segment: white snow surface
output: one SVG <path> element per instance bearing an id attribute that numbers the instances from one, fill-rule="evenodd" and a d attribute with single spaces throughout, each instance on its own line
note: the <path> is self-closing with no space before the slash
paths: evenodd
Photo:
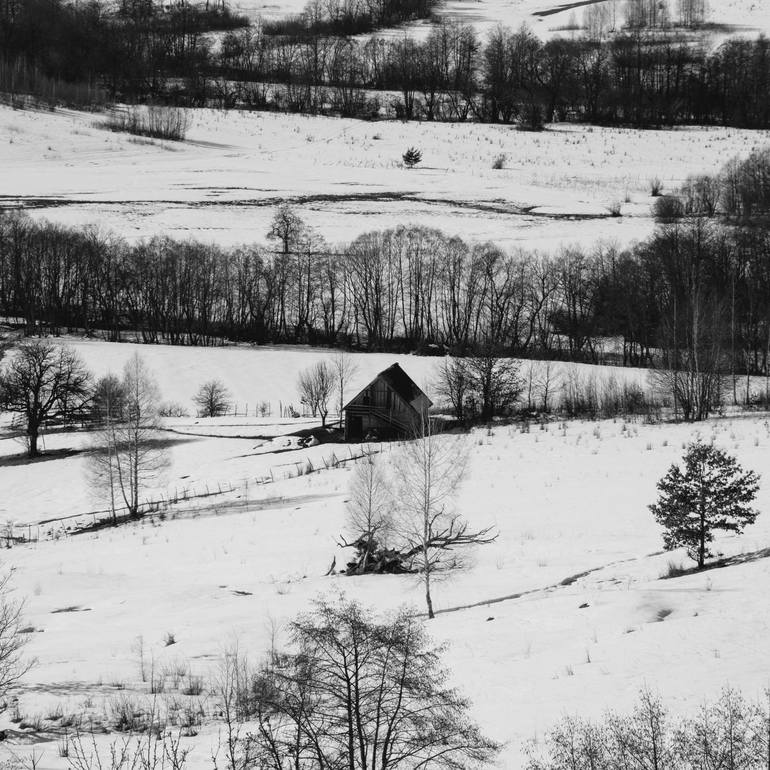
<path id="1" fill-rule="evenodd" d="M 1 568 L 13 568 L 16 593 L 27 600 L 28 653 L 39 661 L 18 690 L 21 714 L 53 728 L 55 711 L 104 717 L 119 697 L 150 702 L 135 651 L 138 636 L 158 667 L 187 667 L 207 680 L 234 639 L 256 662 L 269 644 L 271 617 L 281 628 L 318 594 L 342 591 L 383 611 L 406 603 L 422 611 L 420 587 L 411 576 L 324 577 L 334 555 L 340 567 L 347 556 L 335 543 L 343 529 L 352 462 L 334 464 L 365 452 L 381 452 L 386 464 L 396 445 L 322 445 L 301 449 L 292 433 L 314 422 L 279 417 L 279 404 L 299 406 L 296 373 L 330 351 L 280 347 L 182 348 L 69 340 L 96 374 L 119 371 L 134 351 L 141 354 L 157 378 L 162 397 L 193 412 L 192 397 L 200 382 L 219 376 L 242 413 L 214 420 L 186 417 L 165 420 L 171 464 L 146 492 L 149 499 L 181 498 L 159 519 L 76 536 L 70 528 L 104 506 L 86 484 L 86 460 L 93 438 L 82 431 L 45 435 L 46 458 L 27 464 L 17 438 L 0 438 L 0 521 L 39 534 L 39 542 L 2 551 Z M 521 768 L 525 743 L 542 736 L 565 712 L 594 717 L 606 708 L 628 709 L 642 685 L 661 693 L 674 713 L 690 713 L 728 682 L 752 698 L 770 683 L 770 560 L 750 556 L 770 546 L 770 487 L 764 478 L 757 505 L 762 514 L 744 535 L 717 538 L 719 553 L 747 556 L 742 564 L 669 580 L 660 579 L 670 564 L 689 566 L 683 552 L 663 553 L 661 531 L 646 507 L 656 499 L 655 483 L 698 434 L 735 454 L 744 466 L 768 475 L 770 443 L 768 414 L 724 417 L 696 426 L 617 421 L 532 424 L 528 432 L 504 425 L 470 434 L 470 466 L 457 505 L 473 526 L 495 525 L 499 540 L 475 551 L 466 566 L 435 587 L 438 616 L 428 627 L 438 641 L 446 641 L 453 681 L 473 702 L 473 714 L 487 733 L 504 743 L 499 767 Z M 767 143 L 767 132 L 691 128 L 660 132 L 563 125 L 537 135 L 481 125 L 376 123 L 257 113 L 194 112 L 187 142 L 146 141 L 96 128 L 103 116 L 69 112 L 22 112 L 0 107 L 0 202 L 28 205 L 33 216 L 116 231 L 132 240 L 155 235 L 199 238 L 225 245 L 264 241 L 276 204 L 289 198 L 305 220 L 331 242 L 346 242 L 367 230 L 417 222 L 474 240 L 551 251 L 572 243 L 631 242 L 652 233 L 648 180 L 656 175 L 670 191 L 692 173 L 713 172 L 725 161 Z M 431 395 L 437 359 L 360 353 L 348 396 L 396 360 Z M 213 699 L 204 692 L 199 701 L 208 715 L 197 736 L 183 739 L 194 770 L 208 768 L 219 727 L 210 715 Z M 712 18 L 754 26 L 767 10 L 747 0 L 711 1 Z M 39 770 L 66 768 L 55 741 L 29 737 L 10 748 L 19 756 L 36 750 Z M 504 4 L 491 0 L 473 4 L 472 14 L 497 14 L 513 26 L 537 7 L 529 0 Z M 645 381 L 646 371 L 582 367 L 580 375 Z M 400 155 L 411 144 L 424 150 L 421 168 L 402 169 Z M 158 698 L 162 708 L 188 697 L 170 689 Z M 609 219 L 606 207 L 621 200 L 623 217 Z M 254 417 L 254 408 L 269 401 L 273 416 Z M 7 710 L 0 715 L 0 728 L 16 728 Z M 506 168 L 491 169 L 502 153 Z M 177 644 L 163 646 L 169 631 Z M 0 761 L 11 750 L 0 743 Z"/>
<path id="2" fill-rule="evenodd" d="M 119 374 L 130 357 L 138 353 L 156 378 L 163 403 L 178 404 L 190 417 L 166 419 L 163 437 L 174 443 L 171 468 L 148 489 L 149 500 L 202 493 L 230 484 L 243 488 L 267 479 L 296 474 L 298 458 L 322 466 L 341 454 L 339 445 L 322 445 L 298 452 L 275 452 L 297 446 L 297 439 L 286 437 L 299 430 L 318 425 L 318 421 L 279 416 L 289 406 L 302 413 L 296 382 L 299 371 L 319 361 L 330 360 L 333 351 L 295 346 L 185 348 L 173 346 L 107 343 L 93 340 L 69 339 L 66 343 L 79 354 L 96 377 L 109 373 Z M 25 491 L 33 487 L 42 470 L 35 464 L 21 464 L 2 469 L 5 502 L 0 502 L 0 520 L 23 526 L 102 509 L 83 483 L 76 484 L 65 498 L 56 484 L 45 485 L 32 500 Z M 356 371 L 346 386 L 345 401 L 349 400 L 379 372 L 396 362 L 428 393 L 433 393 L 441 358 L 406 355 L 350 353 Z M 193 397 L 201 383 L 219 378 L 229 390 L 233 415 L 212 420 L 197 417 Z M 612 376 L 644 385 L 647 375 L 645 370 L 560 364 L 553 366 L 553 382 L 563 381 L 567 372 L 576 372 L 580 378 Z M 45 450 L 88 449 L 94 441 L 89 435 L 48 433 L 42 439 Z M 69 473 L 80 482 L 85 479 L 82 453 L 55 461 L 70 468 Z M 16 454 L 24 448 L 16 437 L 0 439 L 0 454 Z M 271 409 L 268 417 L 255 417 L 255 411 L 265 402 Z M 202 441 L 206 437 L 228 437 L 227 441 Z M 337 420 L 336 405 L 329 420 Z M 535 362 L 535 372 L 544 364 Z"/>
<path id="3" fill-rule="evenodd" d="M 770 678 L 770 605 L 770 561 L 749 556 L 770 546 L 770 489 L 764 480 L 757 503 L 762 514 L 744 535 L 717 538 L 717 550 L 724 555 L 746 554 L 743 564 L 669 580 L 660 579 L 670 563 L 688 565 L 683 552 L 663 553 L 660 529 L 646 507 L 656 498 L 655 482 L 681 454 L 684 444 L 699 435 L 734 453 L 745 467 L 766 472 L 770 455 L 770 423 L 766 414 L 716 418 L 698 426 L 616 421 L 532 424 L 527 432 L 514 425 L 474 431 L 468 438 L 471 462 L 456 503 L 473 526 L 495 525 L 499 540 L 474 551 L 466 567 L 435 586 L 435 604 L 440 613 L 428 628 L 438 641 L 446 641 L 453 682 L 473 701 L 473 715 L 491 736 L 505 743 L 499 767 L 522 768 L 524 747 L 566 713 L 594 716 L 606 708 L 628 709 L 642 685 L 661 693 L 674 713 L 688 713 L 728 683 L 755 697 Z M 397 445 L 295 447 L 295 439 L 281 437 L 282 420 L 249 417 L 169 420 L 167 427 L 190 435 L 173 446 L 164 488 L 207 485 L 224 493 L 170 507 L 165 518 L 77 536 L 61 531 L 34 544 L 4 551 L 3 566 L 13 568 L 16 591 L 27 598 L 26 621 L 32 629 L 28 651 L 39 660 L 19 691 L 21 713 L 44 720 L 53 712 L 104 714 L 117 697 L 150 702 L 135 651 L 139 635 L 158 669 L 185 667 L 207 678 L 233 639 L 256 661 L 268 646 L 270 619 L 282 626 L 319 594 L 341 591 L 383 611 L 406 603 L 422 611 L 420 587 L 412 576 L 324 577 L 334 555 L 340 567 L 347 556 L 334 542 L 343 529 L 351 465 L 325 470 L 324 459 L 378 450 L 387 464 Z M 293 398 L 297 368 L 325 354 L 303 350 L 166 348 L 145 346 L 140 351 L 159 381 L 164 398 L 188 405 L 196 384 L 214 371 L 230 386 L 237 400 Z M 0 465 L 0 516 L 32 522 L 93 507 L 85 485 L 84 455 Z M 361 354 L 356 384 L 397 359 L 418 383 L 428 386 L 435 359 Z M 89 341 L 73 343 L 94 369 L 117 371 L 134 347 Z M 208 767 L 219 727 L 208 717 L 197 736 L 183 739 L 194 769 Z M 66 767 L 53 740 L 12 746 L 21 755 L 37 749 L 40 770 Z M 89 441 L 82 433 L 48 435 L 47 448 L 78 448 Z M 18 453 L 22 447 L 9 440 L 0 442 L 0 460 Z M 186 699 L 169 687 L 158 703 Z M 204 694 L 199 701 L 209 711 L 213 700 Z M 595 369 L 596 377 L 622 372 Z M 0 728 L 9 726 L 7 711 L 0 718 Z M 169 631 L 177 644 L 163 646 Z"/>
<path id="4" fill-rule="evenodd" d="M 648 236 L 653 229 L 649 180 L 658 176 L 666 192 L 676 189 L 689 174 L 715 172 L 732 156 L 743 156 L 767 142 L 768 132 L 715 128 L 686 128 L 663 131 L 616 129 L 563 124 L 537 134 L 492 125 L 383 122 L 377 123 L 296 115 L 198 110 L 190 111 L 191 127 L 185 142 L 161 142 L 97 128 L 104 116 L 66 111 L 53 112 L 19 111 L 0 106 L 0 203 L 27 206 L 34 216 L 72 225 L 92 225 L 134 239 L 156 235 L 197 238 L 223 245 L 264 242 L 276 207 L 285 199 L 293 204 L 302 218 L 332 244 L 348 242 L 363 232 L 406 224 L 421 224 L 474 241 L 491 240 L 506 246 L 552 251 L 574 244 L 594 245 L 599 240 L 625 245 Z M 412 145 L 424 152 L 420 167 L 404 169 L 400 155 Z M 610 217 L 609 208 L 620 202 L 622 217 Z M 491 168 L 501 154 L 505 158 L 503 169 Z"/>

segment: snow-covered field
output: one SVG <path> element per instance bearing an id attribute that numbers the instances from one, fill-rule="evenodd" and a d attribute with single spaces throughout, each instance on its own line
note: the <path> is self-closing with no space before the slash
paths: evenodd
<path id="1" fill-rule="evenodd" d="M 454 681 L 473 701 L 473 714 L 491 736 L 505 743 L 499 767 L 521 768 L 523 743 L 541 736 L 565 711 L 591 717 L 607 707 L 628 708 L 643 684 L 661 693 L 674 712 L 690 712 L 728 682 L 755 697 L 770 677 L 770 604 L 770 562 L 766 559 L 663 581 L 669 563 L 687 565 L 683 553 L 662 553 L 661 532 L 646 507 L 656 497 L 655 482 L 682 453 L 683 445 L 699 435 L 736 454 L 745 467 L 765 472 L 770 458 L 770 425 L 766 415 L 723 418 L 695 426 L 616 421 L 532 424 L 527 432 L 515 425 L 475 431 L 469 436 L 470 464 L 458 498 L 459 508 L 474 526 L 495 525 L 499 540 L 476 550 L 468 566 L 434 588 L 438 616 L 429 630 L 446 643 Z M 167 425 L 188 439 L 172 445 L 166 488 L 205 484 L 223 494 L 170 507 L 165 519 L 82 535 L 65 535 L 4 551 L 3 565 L 14 567 L 17 593 L 28 598 L 29 652 L 39 659 L 20 691 L 20 710 L 27 720 L 43 722 L 56 712 L 103 714 L 121 697 L 150 702 L 146 683 L 141 683 L 137 638 L 158 670 L 188 670 L 207 679 L 233 640 L 255 661 L 268 646 L 271 633 L 319 594 L 342 591 L 382 610 L 408 602 L 421 610 L 421 589 L 411 576 L 324 577 L 335 554 L 340 567 L 347 555 L 334 544 L 343 529 L 352 462 L 325 469 L 331 451 L 339 461 L 362 451 L 381 451 L 388 464 L 397 445 L 294 447 L 278 417 L 212 419 L 174 418 Z M 158 379 L 164 397 L 187 405 L 197 382 L 215 373 L 227 383 L 236 399 L 292 400 L 297 369 L 324 354 L 317 351 L 145 347 L 140 350 Z M 0 507 L 25 522 L 89 508 L 82 455 L 0 466 Z M 718 538 L 717 547 L 723 555 L 748 554 L 770 547 L 770 488 L 764 480 L 757 505 L 763 514 L 743 536 Z M 356 385 L 397 359 L 418 382 L 427 384 L 436 359 L 361 355 Z M 84 341 L 76 347 L 98 372 L 119 369 L 134 347 Z M 209 716 L 196 737 L 182 738 L 194 768 L 208 767 L 219 728 Z M 40 769 L 65 767 L 55 741 L 38 738 L 12 748 L 20 756 L 36 748 Z M 213 703 L 206 695 L 186 697 L 170 684 L 160 703 L 195 701 L 208 714 Z M 47 448 L 77 448 L 89 439 L 81 434 L 56 434 L 47 437 Z M 0 460 L 21 451 L 18 443 L 0 441 Z M 284 428 L 307 427 L 307 420 L 296 420 Z M 170 632 L 177 643 L 163 645 Z"/>
<path id="2" fill-rule="evenodd" d="M 200 348 L 111 343 L 72 339 L 67 342 L 78 353 L 97 377 L 111 372 L 119 375 L 129 358 L 138 352 L 157 381 L 162 402 L 177 404 L 192 417 L 167 418 L 165 438 L 173 442 L 172 465 L 147 492 L 151 500 L 185 495 L 195 495 L 232 485 L 241 493 L 255 494 L 254 484 L 297 474 L 297 463 L 304 469 L 308 459 L 319 468 L 348 453 L 347 448 L 334 445 L 313 447 L 305 450 L 275 453 L 290 446 L 296 449 L 296 439 L 288 440 L 286 435 L 319 423 L 279 416 L 287 406 L 302 411 L 296 384 L 298 372 L 318 361 L 330 359 L 331 351 L 293 346 Z M 85 454 L 79 453 L 56 460 L 57 467 L 76 481 L 64 497 L 58 484 L 40 485 L 32 496 L 26 491 L 36 487 L 35 479 L 50 472 L 50 460 L 43 465 L 22 463 L 1 469 L 0 520 L 23 526 L 104 508 L 85 486 Z M 346 387 L 346 400 L 351 398 L 379 372 L 396 362 L 428 393 L 434 393 L 440 359 L 407 355 L 350 354 L 356 370 Z M 233 415 L 214 420 L 195 418 L 194 393 L 203 382 L 219 378 L 230 392 Z M 559 390 L 572 372 L 580 378 L 613 376 L 617 380 L 646 384 L 647 371 L 628 368 L 602 369 L 585 365 L 556 364 L 551 373 L 552 400 L 558 398 Z M 42 438 L 47 451 L 88 450 L 93 441 L 88 435 L 51 433 Z M 0 438 L 0 456 L 17 454 L 24 448 L 17 438 Z M 259 494 L 273 498 L 276 489 L 271 484 Z M 269 416 L 255 416 L 262 404 L 268 405 Z M 532 379 L 537 381 L 542 363 L 535 361 Z M 224 441 L 205 441 L 205 437 L 223 437 Z M 523 369 L 529 377 L 529 362 Z"/>
<path id="3" fill-rule="evenodd" d="M 188 671 L 208 682 L 225 649 L 235 642 L 256 662 L 278 630 L 317 595 L 341 590 L 383 611 L 407 603 L 422 611 L 422 590 L 411 576 L 325 577 L 334 556 L 341 567 L 347 554 L 337 547 L 355 457 L 377 451 L 390 464 L 396 444 L 299 446 L 293 432 L 314 425 L 311 419 L 281 417 L 281 407 L 299 407 L 296 373 L 331 352 L 297 347 L 180 348 L 70 340 L 95 375 L 116 372 L 138 351 L 157 379 L 162 398 L 194 414 L 192 396 L 203 381 L 220 377 L 231 392 L 237 414 L 214 420 L 175 416 L 164 423 L 171 463 L 145 492 L 151 500 L 175 500 L 163 517 L 88 534 L 72 534 L 69 528 L 105 505 L 87 485 L 87 457 L 93 438 L 82 432 L 46 434 L 46 457 L 28 464 L 17 439 L 0 429 L 0 544 L 7 524 L 39 536 L 39 541 L 1 551 L 0 568 L 13 568 L 16 593 L 27 600 L 28 650 L 38 661 L 19 689 L 21 716 L 43 727 L 36 735 L 12 736 L 12 751 L 25 758 L 36 751 L 36 770 L 64 769 L 53 730 L 57 713 L 103 715 L 122 697 L 149 703 L 148 684 L 141 681 L 137 639 L 158 670 Z M 770 479 L 763 478 L 757 505 L 762 514 L 743 536 L 717 539 L 720 553 L 746 556 L 744 563 L 663 581 L 670 564 L 688 566 L 686 555 L 662 552 L 661 531 L 646 507 L 656 499 L 655 483 L 695 436 L 714 441 L 767 478 L 770 456 L 770 417 L 759 414 L 726 417 L 695 426 L 616 421 L 502 425 L 468 435 L 470 462 L 457 505 L 473 526 L 495 525 L 499 539 L 475 551 L 466 567 L 435 587 L 432 635 L 448 644 L 446 661 L 484 731 L 504 744 L 499 767 L 521 768 L 524 742 L 541 737 L 566 712 L 592 717 L 609 707 L 626 710 L 644 684 L 661 694 L 674 712 L 687 714 L 729 682 L 752 698 L 770 683 L 770 560 L 751 556 L 770 547 Z M 155 235 L 202 238 L 223 245 L 263 241 L 276 207 L 286 199 L 329 242 L 345 242 L 368 230 L 416 222 L 473 240 L 551 251 L 567 244 L 615 241 L 624 245 L 651 234 L 649 179 L 658 176 L 669 191 L 691 174 L 707 172 L 768 142 L 768 133 L 715 128 L 644 131 L 565 125 L 534 135 L 503 126 L 379 123 L 261 113 L 195 111 L 185 143 L 150 141 L 99 129 L 100 116 L 73 112 L 21 112 L 0 106 L 0 206 L 22 205 L 36 217 L 114 231 L 132 240 Z M 496 20 L 515 26 L 527 19 L 540 34 L 566 22 L 570 8 L 533 22 L 532 12 L 550 7 L 534 0 L 448 0 L 441 12 L 473 20 L 482 31 Z M 170 679 L 160 704 L 200 707 L 206 715 L 197 736 L 183 738 L 193 769 L 209 768 L 219 729 L 210 695 L 184 696 Z M 347 397 L 395 361 L 427 392 L 433 393 L 437 358 L 359 353 Z M 770 29 L 767 10 L 752 0 L 711 1 L 711 21 Z M 644 370 L 555 366 L 555 380 L 569 375 L 646 381 Z M 423 163 L 412 171 L 402 168 L 400 156 L 409 145 L 423 149 Z M 303 4 L 287 2 L 258 9 L 279 15 Z M 0 729 L 17 730 L 9 709 L 0 714 Z M 621 202 L 622 218 L 608 216 L 614 203 Z M 254 416 L 264 401 L 271 414 Z M 0 742 L 0 765 L 10 749 Z M 505 168 L 491 168 L 502 154 Z"/>
<path id="4" fill-rule="evenodd" d="M 648 236 L 653 228 L 649 180 L 658 176 L 667 190 L 677 187 L 690 174 L 716 171 L 728 159 L 768 143 L 768 133 L 718 128 L 653 131 L 558 125 L 541 134 L 518 132 L 514 128 L 474 124 L 376 123 L 317 117 L 201 110 L 192 112 L 188 140 L 182 143 L 147 140 L 99 129 L 100 116 L 82 113 L 17 111 L 0 106 L 0 206 L 28 206 L 34 215 L 67 224 L 90 225 L 115 231 L 131 239 L 156 235 L 199 238 L 224 245 L 264 241 L 277 205 L 286 199 L 295 205 L 300 215 L 330 242 L 346 242 L 366 231 L 414 222 L 469 239 L 551 251 L 573 243 L 593 244 L 599 239 L 624 244 Z M 411 145 L 423 149 L 423 163 L 415 169 L 403 169 L 400 156 Z M 622 217 L 610 218 L 609 207 L 620 202 Z M 491 168 L 501 154 L 505 159 L 503 169 Z"/>

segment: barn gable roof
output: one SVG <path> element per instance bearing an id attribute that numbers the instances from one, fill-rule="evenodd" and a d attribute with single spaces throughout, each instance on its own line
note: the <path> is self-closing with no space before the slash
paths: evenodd
<path id="1" fill-rule="evenodd" d="M 427 397 L 423 392 L 402 368 L 398 363 L 395 363 L 379 373 L 368 385 L 346 404 L 345 408 L 357 400 L 360 395 L 374 382 L 379 379 L 384 380 L 393 391 L 408 404 L 421 395 Z M 432 401 L 428 399 L 429 406 L 432 406 Z"/>

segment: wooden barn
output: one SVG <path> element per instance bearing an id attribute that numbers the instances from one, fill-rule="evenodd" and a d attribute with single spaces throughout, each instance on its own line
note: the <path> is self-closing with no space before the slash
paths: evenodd
<path id="1" fill-rule="evenodd" d="M 430 400 L 398 364 L 394 364 L 379 374 L 344 407 L 345 423 L 345 439 L 351 441 L 360 441 L 369 437 L 379 439 L 390 439 L 413 435 L 428 420 L 428 411 L 432 404 Z"/>

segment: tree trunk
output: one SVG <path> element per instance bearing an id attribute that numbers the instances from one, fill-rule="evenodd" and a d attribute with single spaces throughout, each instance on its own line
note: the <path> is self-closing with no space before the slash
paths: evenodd
<path id="1" fill-rule="evenodd" d="M 110 505 L 112 521 L 113 526 L 117 526 L 117 517 L 115 501 L 115 479 L 113 469 L 113 451 L 114 439 L 112 429 L 110 429 L 108 441 L 108 472 L 110 496 Z"/>
<path id="2" fill-rule="evenodd" d="M 426 564 L 426 569 L 424 578 L 425 586 L 425 593 L 426 603 L 428 611 L 428 616 L 430 620 L 435 618 L 430 588 L 430 569 Z"/>
<path id="3" fill-rule="evenodd" d="M 35 458 L 39 456 L 38 444 L 39 432 L 39 427 L 33 423 L 28 425 L 28 429 L 27 433 L 28 437 L 28 457 Z"/>
<path id="4" fill-rule="evenodd" d="M 705 564 L 706 540 L 705 502 L 703 499 L 703 494 L 701 494 L 700 508 L 699 512 L 700 520 L 700 539 L 698 557 L 698 567 L 702 569 Z"/>
<path id="5" fill-rule="evenodd" d="M 131 469 L 131 515 L 137 517 L 139 513 L 139 451 L 140 453 L 138 427 L 136 427 L 132 438 L 133 444 L 132 448 L 133 460 L 133 466 Z"/>

